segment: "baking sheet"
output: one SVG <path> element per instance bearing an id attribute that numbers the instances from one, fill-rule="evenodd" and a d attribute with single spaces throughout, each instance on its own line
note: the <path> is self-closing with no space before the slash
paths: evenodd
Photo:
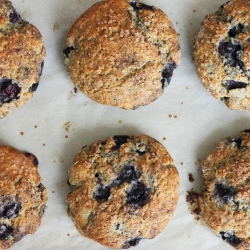
<path id="1" fill-rule="evenodd" d="M 173 217 L 163 232 L 152 240 L 142 240 L 135 249 L 170 250 L 183 250 L 187 249 L 198 250 L 208 250 L 215 249 L 228 250 L 233 248 L 213 234 L 210 229 L 191 215 L 186 202 L 186 192 L 192 188 L 199 190 L 201 183 L 201 174 L 199 170 L 199 161 L 212 151 L 216 143 L 227 136 L 235 136 L 240 131 L 250 127 L 250 113 L 230 110 L 221 102 L 213 98 L 202 86 L 196 74 L 192 56 L 193 39 L 205 15 L 216 11 L 225 0 L 153 0 L 145 0 L 144 3 L 159 7 L 168 15 L 179 34 L 182 54 L 181 63 L 175 71 L 170 85 L 166 88 L 164 93 L 158 100 L 151 104 L 133 111 L 128 111 L 95 103 L 80 92 L 75 93 L 73 85 L 64 67 L 62 50 L 65 46 L 66 35 L 68 30 L 79 15 L 96 2 L 96 0 L 12 0 L 13 4 L 22 17 L 38 27 L 44 38 L 47 54 L 43 73 L 38 90 L 31 101 L 22 107 L 16 110 L 0 121 L 0 143 L 16 147 L 20 150 L 33 152 L 39 160 L 39 171 L 48 192 L 48 207 L 38 231 L 33 235 L 26 236 L 12 247 L 13 250 L 54 249 L 77 249 L 100 250 L 109 249 L 93 241 L 83 237 L 78 233 L 67 213 L 66 197 L 69 190 L 67 183 L 68 177 L 68 171 L 75 155 L 81 147 L 112 135 L 121 134 L 138 134 L 145 133 L 159 140 L 168 150 L 174 159 L 181 178 L 180 197 L 179 202 Z M 188 173 L 192 173 L 195 181 L 191 183 L 188 178 Z"/>

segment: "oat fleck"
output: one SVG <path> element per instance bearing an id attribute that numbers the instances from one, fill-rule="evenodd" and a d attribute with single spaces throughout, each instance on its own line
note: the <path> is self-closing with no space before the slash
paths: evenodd
<path id="1" fill-rule="evenodd" d="M 58 22 L 55 22 L 54 24 L 53 31 L 54 31 L 59 29 L 59 25 Z"/>
<path id="2" fill-rule="evenodd" d="M 66 121 L 63 125 L 63 127 L 68 133 L 69 131 L 69 130 L 72 124 L 69 120 L 67 123 Z"/>

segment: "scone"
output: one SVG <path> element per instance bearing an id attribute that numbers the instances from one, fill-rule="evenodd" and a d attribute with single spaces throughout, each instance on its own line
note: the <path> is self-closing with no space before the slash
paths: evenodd
<path id="1" fill-rule="evenodd" d="M 153 238 L 163 230 L 172 216 L 178 201 L 179 191 L 179 175 L 167 150 L 156 140 L 146 135 L 122 135 L 110 137 L 105 141 L 98 141 L 92 145 L 83 147 L 75 157 L 73 164 L 70 169 L 70 174 L 69 183 L 73 192 L 68 194 L 67 200 L 68 206 L 68 213 L 78 230 L 82 235 L 90 238 L 108 247 L 115 248 L 126 248 L 137 245 L 139 241 L 145 238 L 149 239 Z"/>
<path id="2" fill-rule="evenodd" d="M 146 105 L 160 97 L 164 89 L 170 82 L 174 70 L 180 62 L 180 48 L 177 34 L 171 22 L 164 12 L 158 8 L 134 1 L 122 0 L 105 0 L 95 4 L 78 18 L 69 31 L 67 38 L 67 47 L 64 51 L 66 68 L 75 86 L 90 98 L 99 103 L 112 106 L 117 106 L 124 109 L 134 109 L 140 106 Z"/>
<path id="3" fill-rule="evenodd" d="M 210 155 L 204 159 L 201 165 L 205 184 L 204 193 L 199 196 L 199 203 L 202 215 L 206 221 L 207 225 L 211 227 L 215 234 L 236 248 L 241 250 L 250 249 L 250 130 L 245 130 L 238 135 L 240 136 L 233 138 L 227 138 L 221 141 Z"/>
<path id="4" fill-rule="evenodd" d="M 46 208 L 47 196 L 46 190 L 41 182 L 41 178 L 37 170 L 37 166 L 38 162 L 36 157 L 34 155 L 27 153 L 24 154 L 11 147 L 4 146 L 0 146 L 0 249 L 6 249 L 12 246 L 16 242 L 22 239 L 25 235 L 34 233 L 40 225 L 41 220 Z"/>
<path id="5" fill-rule="evenodd" d="M 15 10 L 10 1 L 0 0 L 0 118 L 3 118 L 16 108 L 21 106 L 31 99 L 38 86 L 40 77 L 42 73 L 44 57 L 45 57 L 45 50 L 43 40 L 41 35 L 37 28 L 25 21 L 21 19 L 20 15 Z"/>
<path id="6" fill-rule="evenodd" d="M 250 28 L 250 6 L 248 0 L 231 0 L 221 6 L 216 13 L 207 15 L 201 25 L 201 27 L 195 38 L 194 53 L 194 59 L 198 74 L 204 87 L 216 98 L 224 102 L 230 109 L 250 111 Z"/>

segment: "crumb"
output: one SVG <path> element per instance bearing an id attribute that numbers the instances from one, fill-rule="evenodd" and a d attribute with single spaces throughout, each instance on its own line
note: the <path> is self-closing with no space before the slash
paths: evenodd
<path id="1" fill-rule="evenodd" d="M 177 36 L 180 36 L 180 33 L 177 33 Z"/>
<path id="2" fill-rule="evenodd" d="M 122 123 L 122 120 L 117 121 L 120 123 Z"/>
<path id="3" fill-rule="evenodd" d="M 163 140 L 166 140 L 166 137 L 163 137 Z"/>
<path id="4" fill-rule="evenodd" d="M 195 13 L 196 11 L 194 8 L 193 12 Z"/>
<path id="5" fill-rule="evenodd" d="M 190 21 L 190 25 L 193 25 L 192 21 L 191 23 Z"/>
<path id="6" fill-rule="evenodd" d="M 74 87 L 74 93 L 78 93 L 76 92 L 78 91 L 76 87 Z"/>
<path id="7" fill-rule="evenodd" d="M 34 128 L 37 128 L 37 125 L 35 125 Z"/>
<path id="8" fill-rule="evenodd" d="M 53 31 L 54 31 L 59 29 L 59 25 L 58 22 L 55 22 L 54 24 Z"/>
<path id="9" fill-rule="evenodd" d="M 68 138 L 68 135 L 65 135 L 65 138 Z"/>
<path id="10" fill-rule="evenodd" d="M 172 116 L 173 115 L 169 114 L 169 118 L 172 118 Z"/>
<path id="11" fill-rule="evenodd" d="M 188 174 L 189 180 L 190 182 L 194 182 L 194 179 L 192 173 L 190 173 Z"/>
<path id="12" fill-rule="evenodd" d="M 174 117 L 175 118 L 177 118 L 176 114 Z"/>
<path id="13" fill-rule="evenodd" d="M 187 204 L 188 202 L 189 208 L 190 210 L 193 215 L 195 215 L 195 219 L 199 220 L 199 219 L 203 218 L 201 216 L 201 210 L 199 206 L 199 194 L 193 191 L 187 191 L 186 200 Z"/>
<path id="14" fill-rule="evenodd" d="M 185 163 L 181 162 L 180 161 L 180 165 L 183 165 Z"/>
<path id="15" fill-rule="evenodd" d="M 198 157 L 197 162 L 201 162 L 201 158 L 200 160 Z"/>
<path id="16" fill-rule="evenodd" d="M 54 191 L 51 192 L 54 193 Z"/>
<path id="17" fill-rule="evenodd" d="M 186 86 L 186 90 L 190 89 L 188 88 L 190 87 Z"/>
<path id="18" fill-rule="evenodd" d="M 52 161 L 55 163 L 56 163 L 56 160 Z"/>
<path id="19" fill-rule="evenodd" d="M 67 123 L 66 121 L 63 125 L 63 127 L 68 133 L 69 131 L 69 129 L 72 124 L 72 123 L 68 121 Z"/>
<path id="20" fill-rule="evenodd" d="M 68 236 L 70 236 L 69 232 L 67 235 Z"/>
<path id="21" fill-rule="evenodd" d="M 183 102 L 181 102 L 181 105 L 183 105 Z"/>
<path id="22" fill-rule="evenodd" d="M 194 162 L 195 165 L 197 165 L 197 162 Z"/>
<path id="23" fill-rule="evenodd" d="M 20 135 L 24 135 L 24 132 L 20 132 Z"/>
<path id="24" fill-rule="evenodd" d="M 176 25 L 180 24 L 178 23 L 180 22 L 176 22 Z"/>
<path id="25" fill-rule="evenodd" d="M 46 146 L 45 142 L 44 144 L 43 142 L 43 146 Z"/>

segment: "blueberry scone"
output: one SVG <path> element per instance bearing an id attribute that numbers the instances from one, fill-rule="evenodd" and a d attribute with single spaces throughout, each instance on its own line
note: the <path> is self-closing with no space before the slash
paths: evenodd
<path id="1" fill-rule="evenodd" d="M 250 6 L 248 0 L 231 0 L 221 6 L 215 14 L 210 14 L 206 16 L 197 35 L 196 34 L 194 49 L 194 59 L 198 74 L 204 87 L 216 98 L 224 102 L 228 107 L 232 109 L 250 111 L 250 26 Z"/>
<path id="2" fill-rule="evenodd" d="M 179 191 L 179 175 L 167 150 L 156 140 L 146 135 L 125 135 L 121 136 L 108 137 L 106 141 L 98 141 L 92 145 L 83 147 L 80 152 L 76 155 L 72 167 L 71 165 L 69 182 L 72 192 L 68 194 L 67 200 L 68 206 L 68 213 L 78 230 L 82 235 L 90 238 L 106 246 L 113 248 L 126 248 L 137 245 L 139 241 L 145 238 L 149 239 L 153 238 L 163 230 L 172 216 L 178 201 Z"/>
<path id="3" fill-rule="evenodd" d="M 112 106 L 117 106 L 124 109 L 134 109 L 140 106 L 146 105 L 160 97 L 164 89 L 170 82 L 174 70 L 180 62 L 180 48 L 177 34 L 171 22 L 164 12 L 158 8 L 134 1 L 122 0 L 105 0 L 95 4 L 78 18 L 69 31 L 67 38 L 67 47 L 64 51 L 66 68 L 75 86 L 93 100 L 99 103 Z"/>
<path id="4" fill-rule="evenodd" d="M 207 224 L 214 232 L 217 235 L 237 249 L 245 250 L 246 249 L 250 249 L 250 130 L 245 130 L 238 135 L 240 136 L 233 138 L 227 138 L 221 141 L 210 155 L 205 158 L 201 165 L 204 179 L 204 192 L 199 197 L 199 205 L 203 216 Z"/>
<path id="5" fill-rule="evenodd" d="M 43 40 L 41 35 L 37 28 L 31 24 L 21 19 L 20 15 L 15 10 L 10 1 L 4 0 L 0 0 L 0 118 L 3 118 L 16 108 L 21 106 L 31 99 L 38 86 L 40 77 L 42 73 L 44 57 L 45 57 L 45 50 Z"/>
<path id="6" fill-rule="evenodd" d="M 0 249 L 6 249 L 12 246 L 16 242 L 22 239 L 26 235 L 35 233 L 40 224 L 41 220 L 46 208 L 47 196 L 46 190 L 41 182 L 41 178 L 37 170 L 38 161 L 36 157 L 29 153 L 22 153 L 12 147 L 0 146 Z"/>

